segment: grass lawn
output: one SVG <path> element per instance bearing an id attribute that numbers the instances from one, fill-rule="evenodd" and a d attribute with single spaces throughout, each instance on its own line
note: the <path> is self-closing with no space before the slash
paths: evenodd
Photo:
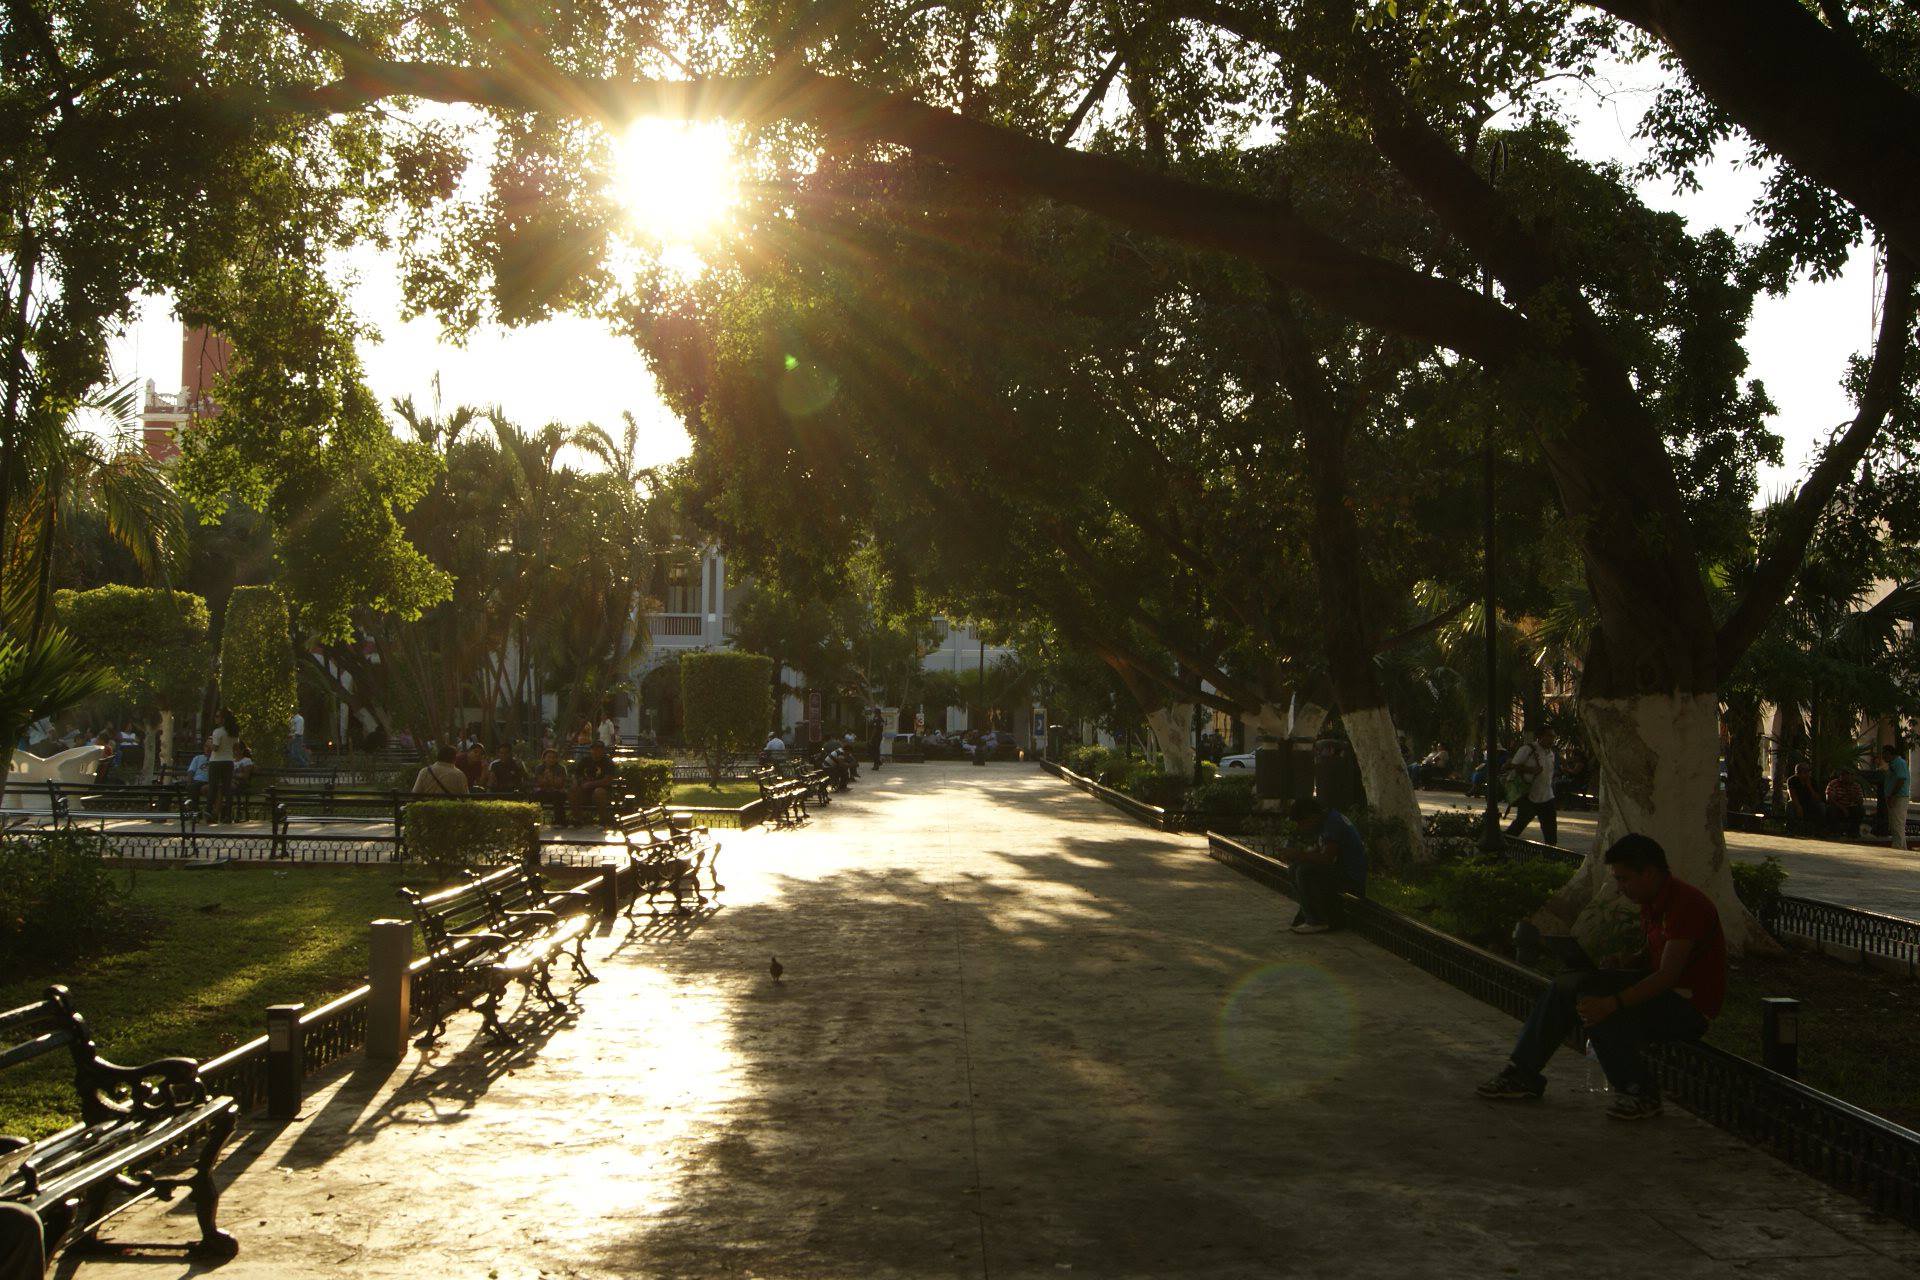
<path id="1" fill-rule="evenodd" d="M 701 806 L 738 808 L 759 797 L 758 786 L 752 781 L 722 781 L 717 787 L 701 783 L 678 783 L 674 785 L 671 799 L 673 804 Z"/>
<path id="2" fill-rule="evenodd" d="M 152 921 L 151 933 L 127 949 L 93 957 L 65 970 L 0 983 L 0 1008 L 12 1008 L 38 998 L 56 980 L 70 987 L 105 1057 L 128 1065 L 175 1054 L 203 1059 L 263 1033 L 267 1005 L 302 1001 L 311 1007 L 360 984 L 367 966 L 367 921 L 408 916 L 395 890 L 404 883 L 425 884 L 430 876 L 417 868 L 229 866 L 205 870 L 140 868 L 132 873 L 130 901 Z M 71 1064 L 64 1052 L 0 1074 L 0 1133 L 37 1137 L 72 1122 Z"/>
<path id="3" fill-rule="evenodd" d="M 1911 1067 L 1920 1057 L 1920 985 L 1905 977 L 1811 953 L 1790 952 L 1780 957 L 1747 956 L 1730 964 L 1727 1000 L 1705 1039 L 1716 1047 L 1756 1061 L 1760 1060 L 1760 999 L 1779 995 L 1801 999 L 1799 1077 L 1810 1086 L 1907 1127 L 1920 1129 L 1920 1076 Z M 1456 937 L 1461 932 L 1457 919 L 1423 886 L 1381 876 L 1368 880 L 1369 898 Z M 1492 948 L 1510 955 L 1504 945 Z"/>

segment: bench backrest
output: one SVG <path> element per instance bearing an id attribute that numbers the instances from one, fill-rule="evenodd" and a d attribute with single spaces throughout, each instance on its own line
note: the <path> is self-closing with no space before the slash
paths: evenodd
<path id="1" fill-rule="evenodd" d="M 486 877 L 487 896 L 496 913 L 534 909 L 543 906 L 546 900 L 546 893 L 538 871 L 528 867 L 521 866 L 507 868 Z"/>
<path id="2" fill-rule="evenodd" d="M 111 1068 L 100 1059 L 92 1033 L 64 984 L 49 985 L 42 1000 L 0 1013 L 0 1070 L 30 1061 L 64 1048 L 74 1064 L 74 1088 L 79 1100 L 82 1120 L 90 1124 L 119 1117 L 165 1113 L 176 1109 L 181 1099 L 171 1091 L 128 1080 L 125 1068 Z M 120 1071 L 121 1079 L 109 1078 L 107 1071 Z"/>
<path id="3" fill-rule="evenodd" d="M 429 952 L 442 950 L 462 934 L 491 931 L 496 911 L 490 895 L 518 868 L 506 868 L 454 887 L 423 895 L 412 888 L 402 888 L 399 893 L 411 905 Z"/>

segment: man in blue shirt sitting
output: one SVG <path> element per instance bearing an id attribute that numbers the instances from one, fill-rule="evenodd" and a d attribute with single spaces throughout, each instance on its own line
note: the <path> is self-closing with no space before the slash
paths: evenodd
<path id="1" fill-rule="evenodd" d="M 212 747 L 211 740 L 203 742 L 200 752 L 194 756 L 187 767 L 187 776 L 190 801 L 195 808 L 199 807 L 208 784 L 210 773 L 210 754 Z"/>
<path id="2" fill-rule="evenodd" d="M 1325 933 L 1342 924 L 1341 892 L 1364 896 L 1368 865 L 1363 840 L 1355 827 L 1342 814 L 1311 798 L 1295 800 L 1289 815 L 1305 839 L 1305 848 L 1295 852 L 1291 860 L 1295 884 L 1295 897 L 1301 906 L 1291 930 L 1299 934 Z"/>

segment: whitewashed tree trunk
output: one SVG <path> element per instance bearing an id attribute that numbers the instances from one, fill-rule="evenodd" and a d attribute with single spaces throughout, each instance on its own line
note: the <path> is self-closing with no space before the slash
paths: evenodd
<path id="1" fill-rule="evenodd" d="M 159 713 L 157 733 L 150 734 L 151 749 L 148 754 L 147 769 L 149 781 L 157 776 L 160 765 L 164 762 L 170 762 L 174 757 L 174 712 L 163 708 Z"/>
<path id="2" fill-rule="evenodd" d="M 1183 703 L 1148 711 L 1146 721 L 1160 755 L 1161 772 L 1166 775 L 1191 777 L 1195 763 L 1193 734 L 1194 704 Z"/>
<path id="3" fill-rule="evenodd" d="M 1260 740 L 1269 738 L 1278 741 L 1287 739 L 1289 722 L 1288 708 L 1269 704 L 1263 704 L 1251 713 L 1242 715 L 1241 719 L 1249 750 L 1256 749 L 1260 744 Z"/>
<path id="4" fill-rule="evenodd" d="M 1661 843 L 1673 874 L 1706 892 L 1718 908 L 1732 955 L 1751 947 L 1770 951 L 1778 948 L 1737 899 L 1725 843 L 1719 791 L 1719 702 L 1713 694 L 1673 694 L 1585 700 L 1580 708 L 1602 784 L 1597 836 L 1578 873 L 1548 901 L 1537 919 L 1544 926 L 1590 938 L 1602 934 L 1633 907 L 1621 898 L 1602 859 L 1606 848 L 1626 833 L 1644 834 Z"/>
<path id="5" fill-rule="evenodd" d="M 1421 816 L 1411 780 L 1401 754 L 1392 715 L 1384 705 L 1342 712 L 1342 721 L 1355 753 L 1369 807 L 1377 814 L 1400 824 L 1407 832 L 1409 847 L 1417 859 L 1425 859 L 1425 843 Z"/>

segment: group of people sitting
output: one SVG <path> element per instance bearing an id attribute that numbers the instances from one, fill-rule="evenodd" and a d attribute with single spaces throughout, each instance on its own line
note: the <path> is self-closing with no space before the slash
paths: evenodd
<path id="1" fill-rule="evenodd" d="M 501 741 L 489 755 L 477 742 L 459 746 L 444 744 L 437 748 L 435 759 L 418 771 L 410 792 L 417 796 L 460 796 L 481 793 L 497 796 L 527 797 L 551 810 L 555 825 L 586 822 L 589 809 L 603 825 L 611 822 L 617 770 L 606 743 L 596 740 L 570 769 L 556 747 L 545 748 L 537 765 L 530 769 L 517 757 L 512 742 Z"/>
<path id="2" fill-rule="evenodd" d="M 1865 794 L 1856 776 L 1849 770 L 1835 770 L 1822 789 L 1808 762 L 1800 762 L 1788 779 L 1786 790 L 1788 815 L 1791 820 L 1811 825 L 1818 830 L 1850 838 L 1856 838 L 1866 817 Z"/>

